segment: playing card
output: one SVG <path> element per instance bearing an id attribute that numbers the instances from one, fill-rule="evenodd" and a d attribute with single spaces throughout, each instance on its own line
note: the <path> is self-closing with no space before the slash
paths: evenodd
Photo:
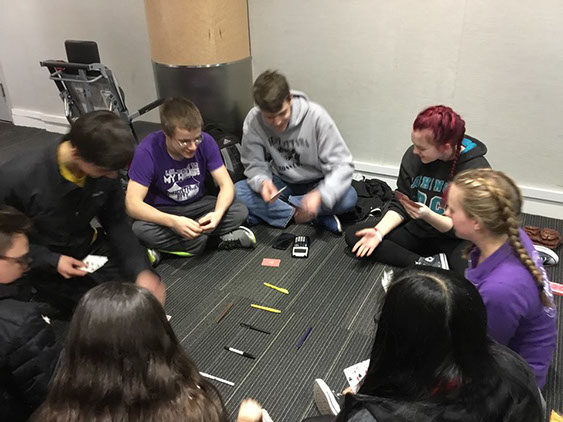
<path id="1" fill-rule="evenodd" d="M 83 261 L 85 266 L 77 269 L 90 273 L 92 273 L 100 268 L 105 265 L 108 260 L 108 258 L 104 256 L 88 255 Z"/>
<path id="2" fill-rule="evenodd" d="M 264 258 L 261 265 L 264 266 L 275 267 L 279 267 L 281 261 L 280 259 Z"/>
<path id="3" fill-rule="evenodd" d="M 351 366 L 344 369 L 344 373 L 349 384 L 351 388 L 354 392 L 357 392 L 359 385 L 361 381 L 365 376 L 367 372 L 369 366 L 370 360 L 368 359 L 366 360 Z"/>
<path id="4" fill-rule="evenodd" d="M 423 205 L 421 204 L 413 201 L 406 195 L 399 191 L 394 191 L 394 194 L 397 200 L 398 200 L 402 203 L 406 203 L 406 204 L 414 207 L 419 208 Z"/>
<path id="5" fill-rule="evenodd" d="M 563 296 L 563 285 L 558 283 L 550 282 L 552 291 L 554 294 Z"/>

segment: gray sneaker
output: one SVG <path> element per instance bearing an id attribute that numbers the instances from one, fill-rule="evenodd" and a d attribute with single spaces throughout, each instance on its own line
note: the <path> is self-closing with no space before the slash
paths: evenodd
<path id="1" fill-rule="evenodd" d="M 416 263 L 418 265 L 422 265 L 441 268 L 449 271 L 449 267 L 446 255 L 442 253 L 428 257 L 420 257 Z"/>
<path id="2" fill-rule="evenodd" d="M 242 226 L 227 234 L 220 236 L 220 242 L 218 245 L 218 249 L 222 249 L 247 248 L 252 248 L 256 246 L 256 239 L 254 233 L 249 228 Z"/>
<path id="3" fill-rule="evenodd" d="M 313 389 L 314 400 L 317 408 L 321 415 L 337 415 L 340 411 L 340 405 L 338 401 L 338 396 L 342 396 L 329 388 L 327 384 L 321 379 L 315 379 Z"/>

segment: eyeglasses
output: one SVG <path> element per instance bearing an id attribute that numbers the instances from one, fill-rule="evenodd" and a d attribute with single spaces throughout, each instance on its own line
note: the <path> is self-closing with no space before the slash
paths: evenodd
<path id="1" fill-rule="evenodd" d="M 0 260 L 4 260 L 13 262 L 18 264 L 22 266 L 23 267 L 27 267 L 31 264 L 32 260 L 29 254 L 26 254 L 19 257 L 12 257 L 4 256 L 0 255 Z"/>
<path id="2" fill-rule="evenodd" d="M 180 140 L 176 138 L 173 139 L 182 147 L 185 147 L 190 145 L 192 144 L 196 146 L 197 146 L 202 143 L 203 139 L 203 136 L 201 135 L 193 139 L 184 140 Z"/>

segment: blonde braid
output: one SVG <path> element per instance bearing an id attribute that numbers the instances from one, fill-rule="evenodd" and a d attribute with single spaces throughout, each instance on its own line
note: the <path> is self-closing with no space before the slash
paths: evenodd
<path id="1" fill-rule="evenodd" d="M 504 233 L 508 235 L 510 244 L 522 263 L 533 276 L 537 286 L 542 304 L 547 307 L 554 307 L 553 303 L 549 299 L 544 290 L 544 279 L 541 271 L 536 265 L 522 244 L 519 230 L 520 222 L 518 217 L 522 201 L 519 189 L 511 179 L 503 173 L 489 169 L 471 170 L 463 173 L 454 182 L 464 190 L 477 190 L 483 187 L 487 192 L 489 197 L 495 201 L 497 210 L 492 210 L 492 214 L 500 214 L 497 219 L 491 214 L 488 222 L 481 218 L 485 226 L 489 222 L 488 228 L 495 233 Z M 481 200 L 487 199 L 481 196 Z"/>
<path id="2" fill-rule="evenodd" d="M 508 225 L 508 232 L 510 244 L 522 263 L 532 275 L 536 282 L 542 304 L 548 307 L 552 307 L 553 305 L 544 293 L 544 281 L 542 273 L 535 264 L 527 251 L 521 243 L 519 230 L 520 222 L 513 209 L 511 201 L 507 198 L 503 190 L 486 182 L 487 186 L 498 201 L 505 221 Z"/>

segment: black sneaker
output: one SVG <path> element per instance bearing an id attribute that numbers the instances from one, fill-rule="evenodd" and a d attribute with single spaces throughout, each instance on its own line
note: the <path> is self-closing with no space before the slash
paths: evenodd
<path id="1" fill-rule="evenodd" d="M 256 239 L 254 233 L 248 227 L 240 226 L 239 228 L 231 232 L 224 235 L 220 236 L 220 242 L 218 245 L 218 249 L 250 248 L 256 247 Z"/>
<path id="2" fill-rule="evenodd" d="M 314 400 L 317 408 L 321 415 L 338 415 L 341 407 L 338 398 L 343 396 L 337 393 L 330 389 L 326 383 L 321 379 L 315 379 L 313 389 Z"/>
<path id="3" fill-rule="evenodd" d="M 544 266 L 553 266 L 558 264 L 559 260 L 559 258 L 557 254 L 552 250 L 542 245 L 536 245 L 535 243 L 534 247 L 538 253 L 541 259 Z"/>
<path id="4" fill-rule="evenodd" d="M 444 253 L 440 253 L 429 257 L 420 257 L 416 263 L 418 265 L 422 265 L 440 268 L 447 270 L 449 270 L 449 267 L 446 255 Z"/>

